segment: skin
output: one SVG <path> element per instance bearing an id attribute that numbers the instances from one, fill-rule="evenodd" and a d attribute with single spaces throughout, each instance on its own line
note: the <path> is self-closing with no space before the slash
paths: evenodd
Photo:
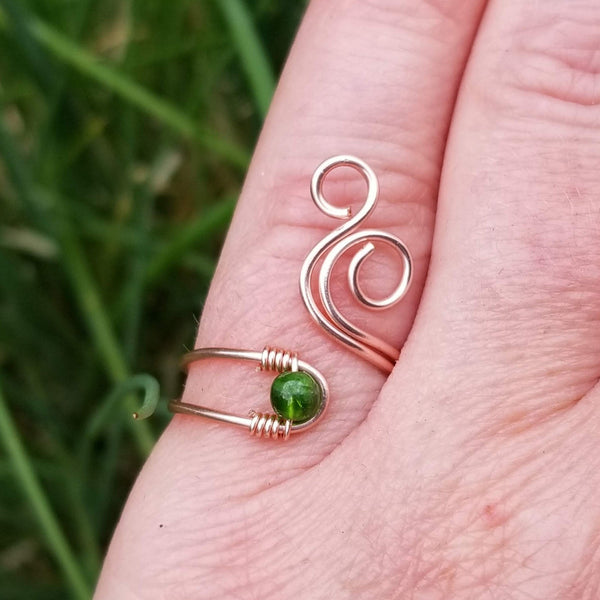
<path id="1" fill-rule="evenodd" d="M 138 478 L 112 541 L 95 598 L 104 599 L 416 599 L 594 599 L 600 597 L 600 400 L 597 383 L 600 373 L 600 4 L 595 0 L 445 0 L 314 0 L 307 11 L 264 127 L 202 317 L 197 345 L 260 349 L 266 344 L 293 348 L 327 376 L 333 396 L 330 411 L 316 429 L 282 443 L 250 438 L 242 430 L 176 415 Z M 403 351 L 389 378 L 325 336 L 309 319 L 298 295 L 297 280 L 302 260 L 315 243 L 339 223 L 321 214 L 309 199 L 308 186 L 313 170 L 323 159 L 341 152 L 361 156 L 380 177 L 380 201 L 368 225 L 393 232 L 406 242 L 415 260 L 415 280 L 407 298 L 387 313 L 354 311 L 340 275 L 333 283 L 344 311 Z M 269 379 L 238 363 L 212 361 L 193 366 L 182 399 L 244 414 L 266 397 Z M 356 175 L 344 168 L 327 179 L 326 194 L 333 204 L 358 206 L 365 189 Z M 364 268 L 366 290 L 386 292 L 382 278 L 395 279 L 385 252 Z"/>

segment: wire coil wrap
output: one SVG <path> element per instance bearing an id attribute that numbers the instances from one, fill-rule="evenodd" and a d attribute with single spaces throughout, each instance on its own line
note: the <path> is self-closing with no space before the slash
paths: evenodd
<path id="1" fill-rule="evenodd" d="M 300 277 L 300 290 L 304 304 L 314 321 L 335 339 L 385 372 L 391 372 L 400 352 L 391 345 L 354 325 L 343 316 L 332 299 L 330 288 L 330 280 L 335 264 L 345 252 L 356 246 L 362 245 L 351 261 L 348 273 L 348 280 L 351 293 L 355 300 L 364 307 L 377 310 L 388 308 L 400 301 L 408 291 L 412 280 L 412 259 L 406 245 L 397 237 L 386 232 L 372 229 L 353 232 L 372 212 L 378 199 L 379 187 L 375 174 L 365 162 L 353 156 L 342 155 L 333 157 L 325 161 L 316 169 L 311 182 L 311 195 L 314 202 L 323 213 L 331 217 L 347 221 L 322 239 L 308 254 L 302 266 Z M 376 248 L 374 242 L 388 246 L 398 254 L 402 262 L 402 270 L 399 283 L 394 291 L 383 299 L 371 299 L 362 289 L 359 282 L 360 268 Z M 337 167 L 350 167 L 359 172 L 367 184 L 367 195 L 361 209 L 353 216 L 350 207 L 343 208 L 331 205 L 323 196 L 323 185 L 326 175 Z M 319 305 L 314 297 L 312 285 L 317 264 L 322 262 L 318 275 Z"/>
<path id="2" fill-rule="evenodd" d="M 268 346 L 263 349 L 259 369 L 262 371 L 274 371 L 281 373 L 288 371 L 298 371 L 298 358 L 297 353 L 277 348 L 273 348 Z"/>
<path id="3" fill-rule="evenodd" d="M 263 413 L 251 410 L 249 414 L 250 418 L 249 430 L 251 435 L 258 437 L 263 437 L 275 439 L 281 438 L 285 440 L 289 437 L 291 431 L 292 421 L 288 419 L 283 419 L 272 413 Z"/>

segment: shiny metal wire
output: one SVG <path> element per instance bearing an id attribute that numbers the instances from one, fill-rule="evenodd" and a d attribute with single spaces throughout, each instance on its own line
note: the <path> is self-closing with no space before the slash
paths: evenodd
<path id="1" fill-rule="evenodd" d="M 354 325 L 342 315 L 332 298 L 330 281 L 333 270 L 340 257 L 353 247 L 362 246 L 352 258 L 348 272 L 349 288 L 356 301 L 366 308 L 377 310 L 386 309 L 400 301 L 408 291 L 412 280 L 412 259 L 407 247 L 401 240 L 392 234 L 372 229 L 353 231 L 365 221 L 375 208 L 379 192 L 378 181 L 372 169 L 363 160 L 347 155 L 339 155 L 326 160 L 316 169 L 311 182 L 311 197 L 318 208 L 328 216 L 347 221 L 322 239 L 308 254 L 302 266 L 300 277 L 300 292 L 304 303 L 313 320 L 335 339 L 385 372 L 390 372 L 399 356 L 399 351 L 388 343 Z M 359 282 L 360 270 L 368 258 L 376 249 L 375 243 L 385 245 L 396 251 L 402 262 L 400 281 L 392 293 L 381 299 L 372 299 L 362 289 Z M 339 207 L 331 205 L 323 195 L 324 180 L 330 172 L 339 167 L 351 167 L 360 173 L 367 185 L 367 193 L 364 203 L 353 217 L 351 207 Z M 317 286 L 320 304 L 315 299 L 312 288 L 319 263 Z"/>
<path id="2" fill-rule="evenodd" d="M 252 410 L 250 413 L 251 422 L 249 428 L 250 434 L 259 437 L 263 437 L 276 439 L 280 438 L 287 439 L 291 433 L 292 421 L 288 419 L 283 419 L 272 413 L 261 413 Z"/>
<path id="3" fill-rule="evenodd" d="M 298 358 L 296 353 L 276 348 L 266 347 L 262 350 L 261 361 L 259 368 L 262 371 L 275 371 L 279 373 L 287 371 L 298 371 Z"/>
<path id="4" fill-rule="evenodd" d="M 326 410 L 329 399 L 329 390 L 327 382 L 322 374 L 316 369 L 307 363 L 299 359 L 296 353 L 277 348 L 265 347 L 262 351 L 242 350 L 222 348 L 199 348 L 185 354 L 182 360 L 182 366 L 186 371 L 191 364 L 205 359 L 218 358 L 250 361 L 255 363 L 258 371 L 272 371 L 280 373 L 288 371 L 303 371 L 312 376 L 319 386 L 321 391 L 321 404 L 316 414 L 306 421 L 298 423 L 282 418 L 275 414 L 250 410 L 248 416 L 242 416 L 197 405 L 182 402 L 178 399 L 169 401 L 169 408 L 172 412 L 198 416 L 246 428 L 251 435 L 274 439 L 287 439 L 291 434 L 306 430 L 315 425 L 322 417 Z"/>

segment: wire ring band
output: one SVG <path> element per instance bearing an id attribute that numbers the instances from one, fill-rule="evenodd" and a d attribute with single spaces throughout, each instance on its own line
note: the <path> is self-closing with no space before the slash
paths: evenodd
<path id="1" fill-rule="evenodd" d="M 355 230 L 373 213 L 379 194 L 379 185 L 374 171 L 361 159 L 348 155 L 339 155 L 326 160 L 316 169 L 311 181 L 310 191 L 313 202 L 325 215 L 345 222 L 325 236 L 307 255 L 302 265 L 299 282 L 301 297 L 311 318 L 331 337 L 386 373 L 391 372 L 399 355 L 398 349 L 355 325 L 342 315 L 331 295 L 331 276 L 338 261 L 346 252 L 357 246 L 361 246 L 351 259 L 347 275 L 349 289 L 354 299 L 364 308 L 378 310 L 389 308 L 404 298 L 412 283 L 413 263 L 409 250 L 399 238 L 389 233 L 373 229 Z M 324 415 L 329 399 L 328 383 L 318 370 L 298 358 L 295 353 L 280 349 L 267 347 L 262 351 L 216 348 L 199 348 L 185 354 L 181 363 L 186 370 L 194 362 L 209 359 L 229 359 L 255 362 L 258 370 L 285 373 L 304 373 L 312 378 L 314 386 L 318 386 L 319 401 L 308 417 L 298 420 L 282 416 L 282 410 L 273 413 L 251 410 L 247 417 L 175 400 L 168 402 L 171 412 L 193 415 L 245 428 L 254 436 L 286 440 L 290 435 L 313 427 Z M 362 267 L 378 246 L 387 246 L 397 254 L 401 262 L 400 276 L 396 288 L 384 298 L 372 298 L 363 290 L 359 280 Z M 354 216 L 351 207 L 340 207 L 330 204 L 325 198 L 323 188 L 327 175 L 339 167 L 349 167 L 357 171 L 367 184 L 367 192 L 363 204 Z M 318 297 L 313 293 L 313 289 L 318 289 Z"/>

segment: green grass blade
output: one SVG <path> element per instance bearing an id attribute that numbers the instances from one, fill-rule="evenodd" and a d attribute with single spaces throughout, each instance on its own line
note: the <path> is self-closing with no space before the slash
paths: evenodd
<path id="1" fill-rule="evenodd" d="M 60 205 L 58 196 L 50 194 L 42 200 L 40 191 L 34 189 L 30 175 L 15 149 L 11 138 L 0 124 L 0 156 L 5 158 L 8 172 L 16 191 L 24 204 L 29 207 L 37 222 L 44 221 L 56 238 L 59 244 L 63 267 L 72 286 L 78 305 L 90 332 L 92 339 L 110 377 L 114 383 L 120 383 L 129 377 L 129 370 L 124 354 L 118 342 L 97 286 L 85 257 L 78 238 L 73 231 L 64 207 Z M 144 459 L 152 449 L 154 442 L 152 433 L 147 423 L 131 423 L 132 433 Z M 131 413 L 135 411 L 135 399 L 129 397 L 125 403 L 127 410 Z"/>
<path id="2" fill-rule="evenodd" d="M 33 468 L 11 414 L 0 388 L 0 428 L 1 438 L 12 466 L 29 504 L 34 513 L 45 536 L 49 548 L 63 572 L 74 598 L 78 600 L 88 600 L 91 595 L 91 589 L 53 511 Z"/>
<path id="3" fill-rule="evenodd" d="M 33 37 L 56 57 L 81 73 L 100 83 L 130 103 L 167 126 L 183 137 L 194 141 L 223 158 L 233 165 L 243 170 L 248 166 L 249 156 L 244 149 L 213 134 L 200 129 L 192 118 L 167 101 L 159 97 L 116 70 L 102 63 L 95 57 L 58 31 L 40 20 L 29 18 L 29 30 Z"/>
<path id="4" fill-rule="evenodd" d="M 56 90 L 57 84 L 50 69 L 48 67 L 48 60 L 39 46 L 31 37 L 26 26 L 26 12 L 23 3 L 7 0 L 0 0 L 0 5 L 4 9 L 5 13 L 0 10 L 0 27 L 5 28 L 10 20 L 13 35 L 15 42 L 18 46 L 23 58 L 23 62 L 29 65 L 33 76 L 39 86 L 47 93 L 51 93 Z"/>
<path id="5" fill-rule="evenodd" d="M 265 117 L 269 107 L 275 86 L 275 77 L 263 46 L 254 26 L 251 15 L 243 0 L 216 0 L 230 30 L 232 39 L 236 47 L 256 104 L 261 117 Z"/>
<path id="6" fill-rule="evenodd" d="M 40 20 L 30 19 L 30 29 L 34 37 L 57 57 L 82 73 L 93 78 L 169 126 L 184 137 L 193 138 L 196 132 L 196 124 L 189 116 L 126 77 L 121 73 L 101 63 L 92 55 L 58 31 Z"/>
<path id="7" fill-rule="evenodd" d="M 115 335 L 105 307 L 83 256 L 83 252 L 69 225 L 63 221 L 62 234 L 62 257 L 81 310 L 100 355 L 113 382 L 120 383 L 129 378 L 129 370 L 124 355 Z M 149 454 L 154 444 L 154 439 L 150 428 L 141 423 L 131 423 L 132 432 L 143 457 Z M 135 412 L 135 398 L 128 397 L 125 402 L 126 409 L 131 413 Z"/>
<path id="8" fill-rule="evenodd" d="M 231 219 L 235 205 L 235 198 L 228 198 L 212 206 L 206 214 L 202 215 L 179 232 L 158 252 L 149 264 L 146 274 L 146 282 L 151 285 L 155 283 L 176 263 L 200 240 L 205 239 L 216 231 L 223 231 Z"/>

